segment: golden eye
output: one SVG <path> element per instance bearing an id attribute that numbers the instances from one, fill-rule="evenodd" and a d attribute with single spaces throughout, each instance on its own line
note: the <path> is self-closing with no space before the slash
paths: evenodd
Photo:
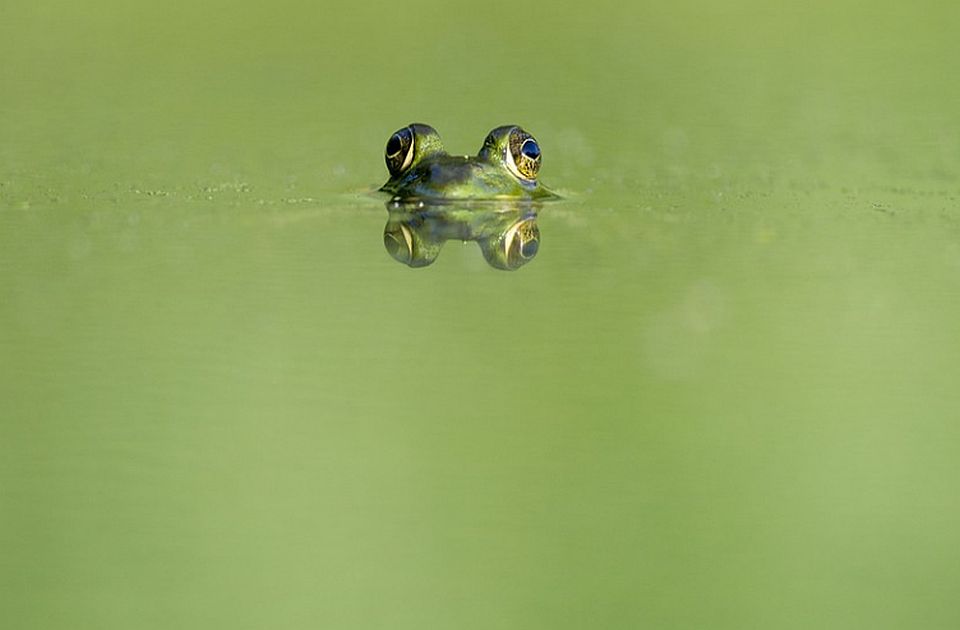
<path id="1" fill-rule="evenodd" d="M 391 175 L 396 175 L 402 173 L 409 167 L 412 162 L 414 154 L 414 134 L 412 129 L 408 126 L 398 131 L 391 136 L 387 143 L 385 151 L 385 159 L 387 167 Z"/>
<path id="2" fill-rule="evenodd" d="M 541 163 L 541 153 L 539 145 L 533 136 L 519 128 L 514 128 L 510 133 L 505 159 L 508 167 L 514 175 L 521 179 L 531 181 L 536 179 Z"/>

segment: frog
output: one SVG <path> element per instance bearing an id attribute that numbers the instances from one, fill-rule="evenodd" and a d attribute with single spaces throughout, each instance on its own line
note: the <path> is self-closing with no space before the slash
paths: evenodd
<path id="1" fill-rule="evenodd" d="M 392 195 L 395 200 L 421 200 L 435 202 L 518 200 L 536 201 L 554 199 L 559 197 L 537 180 L 542 160 L 540 145 L 531 134 L 518 125 L 502 125 L 490 131 L 477 154 L 473 156 L 450 155 L 445 149 L 438 133 L 433 127 L 420 123 L 412 123 L 392 134 L 385 145 L 385 161 L 391 178 L 379 189 Z"/>

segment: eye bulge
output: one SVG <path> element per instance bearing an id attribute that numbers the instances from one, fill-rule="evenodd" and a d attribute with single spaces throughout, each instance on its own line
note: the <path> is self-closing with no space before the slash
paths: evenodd
<path id="1" fill-rule="evenodd" d="M 522 179 L 531 181 L 535 180 L 538 174 L 541 162 L 541 151 L 538 143 L 532 135 L 520 128 L 516 128 L 510 132 L 508 151 L 508 165 L 516 176 Z"/>
<path id="2" fill-rule="evenodd" d="M 494 130 L 487 136 L 484 146 L 492 149 L 499 144 L 498 138 L 503 138 L 502 132 L 507 132 L 505 158 L 506 165 L 511 173 L 519 179 L 531 183 L 535 182 L 538 175 L 542 159 L 541 147 L 533 136 L 521 128 L 505 126 Z M 410 167 L 417 150 L 418 135 L 414 125 L 409 125 L 392 134 L 387 142 L 384 154 L 387 167 L 392 176 L 400 175 Z"/>
<path id="3" fill-rule="evenodd" d="M 388 140 L 385 150 L 385 160 L 388 170 L 393 176 L 403 172 L 410 166 L 414 152 L 415 139 L 413 131 L 410 127 L 404 127 L 393 134 Z"/>

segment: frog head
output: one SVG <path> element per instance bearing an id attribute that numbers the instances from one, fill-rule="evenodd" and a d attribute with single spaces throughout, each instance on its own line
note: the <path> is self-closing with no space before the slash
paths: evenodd
<path id="1" fill-rule="evenodd" d="M 423 200 L 435 202 L 467 200 L 473 201 L 515 199 L 547 199 L 557 197 L 537 181 L 542 159 L 540 146 L 532 135 L 517 125 L 508 125 L 495 128 L 487 136 L 476 156 L 450 155 L 445 149 L 438 133 L 428 125 L 413 123 L 392 134 L 388 140 L 385 151 L 385 160 L 391 177 L 380 189 L 401 200 Z"/>

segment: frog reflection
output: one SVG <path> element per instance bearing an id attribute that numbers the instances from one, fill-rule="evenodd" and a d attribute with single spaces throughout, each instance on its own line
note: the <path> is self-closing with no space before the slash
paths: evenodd
<path id="1" fill-rule="evenodd" d="M 491 206 L 408 203 L 393 201 L 387 204 L 389 215 L 384 230 L 384 246 L 394 259 L 411 267 L 423 267 L 434 263 L 446 240 L 476 241 L 487 263 L 496 269 L 512 271 L 526 264 L 536 256 L 540 242 L 540 234 L 537 222 L 537 208 L 531 204 L 505 203 Z"/>

